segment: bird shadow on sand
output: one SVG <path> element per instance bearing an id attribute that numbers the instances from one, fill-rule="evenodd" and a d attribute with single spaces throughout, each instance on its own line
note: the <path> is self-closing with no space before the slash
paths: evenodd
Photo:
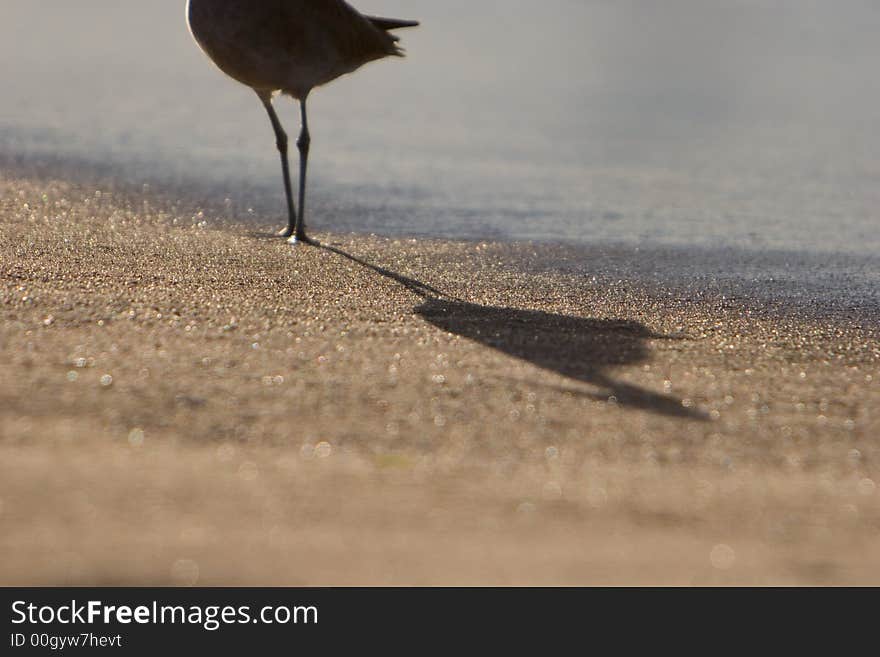
<path id="1" fill-rule="evenodd" d="M 585 391 L 581 387 L 550 386 L 558 391 L 595 400 L 616 402 L 620 407 L 647 411 L 661 415 L 705 422 L 709 417 L 699 409 L 684 406 L 683 400 L 615 379 L 609 372 L 610 368 L 647 362 L 650 357 L 649 340 L 675 340 L 679 338 L 662 335 L 635 321 L 586 318 L 534 310 L 489 306 L 467 302 L 447 295 L 428 284 L 368 262 L 333 246 L 319 245 L 322 249 L 334 253 L 400 284 L 423 299 L 412 311 L 433 326 L 449 333 L 463 337 L 574 381 L 597 387 L 599 392 Z"/>

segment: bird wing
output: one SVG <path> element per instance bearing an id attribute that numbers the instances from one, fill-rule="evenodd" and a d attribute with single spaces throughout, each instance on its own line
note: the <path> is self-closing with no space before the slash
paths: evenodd
<path id="1" fill-rule="evenodd" d="M 393 38 L 343 0 L 282 0 L 282 25 L 292 31 L 288 35 L 291 40 L 306 46 L 305 50 L 328 59 L 336 59 L 345 66 L 357 67 L 367 62 L 387 56 L 401 54 Z"/>

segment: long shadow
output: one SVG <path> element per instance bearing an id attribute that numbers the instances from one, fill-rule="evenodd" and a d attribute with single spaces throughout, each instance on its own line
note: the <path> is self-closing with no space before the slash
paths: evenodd
<path id="1" fill-rule="evenodd" d="M 446 331 L 469 339 L 570 379 L 600 388 L 601 392 L 586 392 L 577 388 L 562 388 L 566 392 L 603 401 L 613 398 L 619 405 L 669 416 L 695 420 L 708 420 L 708 416 L 698 409 L 686 407 L 681 399 L 616 380 L 606 371 L 611 367 L 641 363 L 649 360 L 650 352 L 647 340 L 678 339 L 653 332 L 641 323 L 625 320 L 593 319 L 540 311 L 479 305 L 448 296 L 430 285 L 368 262 L 333 246 L 319 245 L 322 249 L 335 253 L 398 283 L 423 299 L 413 311 L 431 324 Z"/>

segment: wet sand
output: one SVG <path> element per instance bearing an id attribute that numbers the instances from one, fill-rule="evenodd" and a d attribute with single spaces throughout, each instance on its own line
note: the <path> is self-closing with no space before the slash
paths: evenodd
<path id="1" fill-rule="evenodd" d="M 97 188 L 6 174 L 0 181 L 0 345 L 0 584 L 404 585 L 501 584 L 880 584 L 879 357 L 876 316 L 855 304 L 773 303 L 744 286 L 733 299 L 707 285 L 663 286 L 655 280 L 617 279 L 606 250 L 511 244 L 398 239 L 319 233 L 324 248 L 292 248 L 263 230 L 222 221 L 223 208 L 165 199 L 148 192 L 95 193 Z M 651 264 L 651 251 L 616 251 L 615 258 Z"/>

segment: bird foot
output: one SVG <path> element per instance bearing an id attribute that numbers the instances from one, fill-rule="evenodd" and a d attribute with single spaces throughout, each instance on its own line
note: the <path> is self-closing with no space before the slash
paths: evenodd
<path id="1" fill-rule="evenodd" d="M 276 233 L 276 236 L 284 238 L 290 238 L 294 233 L 294 228 L 287 227 L 280 230 Z"/>
<path id="2" fill-rule="evenodd" d="M 304 234 L 300 235 L 293 235 L 287 240 L 288 244 L 295 245 L 299 245 L 320 246 L 320 243 L 316 240 L 312 238 L 308 237 Z"/>

